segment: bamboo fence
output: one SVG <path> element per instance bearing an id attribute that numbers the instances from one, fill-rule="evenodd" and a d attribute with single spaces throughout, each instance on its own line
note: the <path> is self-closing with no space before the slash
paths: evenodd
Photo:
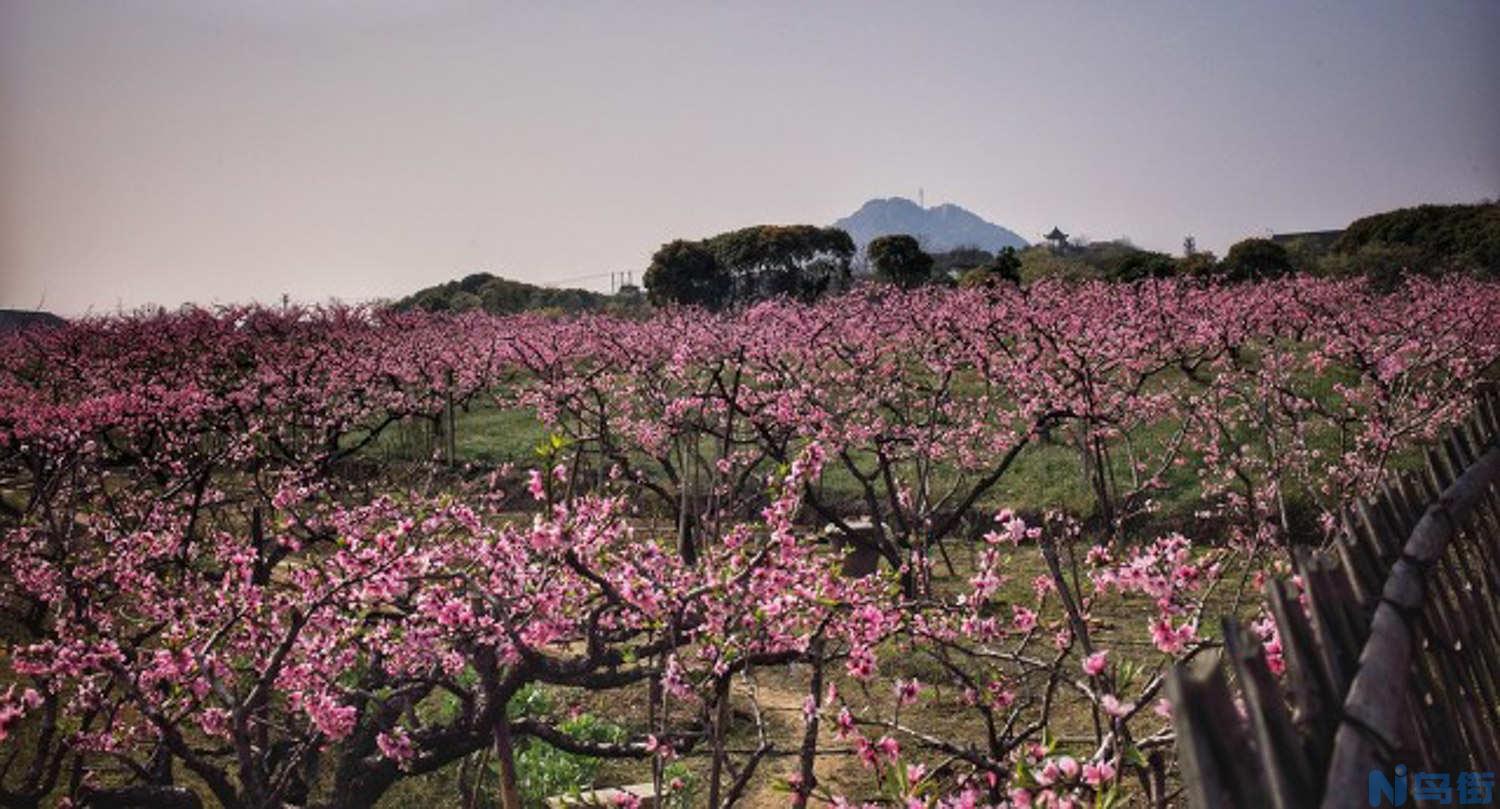
<path id="1" fill-rule="evenodd" d="M 1410 772 L 1460 773 L 1500 771 L 1500 396 L 1491 388 L 1478 398 L 1472 417 L 1427 453 L 1425 470 L 1391 477 L 1376 494 L 1346 508 L 1340 533 L 1328 548 L 1297 557 L 1301 588 L 1277 579 L 1268 583 L 1265 596 L 1279 631 L 1286 671 L 1279 681 L 1269 670 L 1262 645 L 1230 618 L 1224 621 L 1224 647 L 1219 655 L 1176 667 L 1168 677 L 1181 773 L 1189 803 L 1200 809 L 1278 809 L 1367 807 L 1370 772 L 1404 764 Z"/>

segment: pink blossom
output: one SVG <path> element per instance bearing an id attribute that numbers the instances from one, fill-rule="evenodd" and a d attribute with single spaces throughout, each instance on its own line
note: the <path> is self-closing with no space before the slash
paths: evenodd
<path id="1" fill-rule="evenodd" d="M 1115 775 L 1115 767 L 1107 761 L 1101 761 L 1097 763 L 1088 763 L 1083 766 L 1083 779 L 1085 783 L 1097 789 L 1113 779 Z"/>
<path id="2" fill-rule="evenodd" d="M 1135 704 L 1132 702 L 1122 702 L 1114 694 L 1106 694 L 1101 697 L 1100 704 L 1105 713 L 1116 719 L 1123 718 L 1135 709 Z"/>
<path id="3" fill-rule="evenodd" d="M 1108 651 L 1098 651 L 1086 657 L 1083 662 L 1083 669 L 1089 676 L 1098 676 L 1103 673 L 1108 664 Z"/>
<path id="4" fill-rule="evenodd" d="M 1037 615 L 1035 611 L 1021 606 L 1013 606 L 1013 625 L 1016 631 L 1023 633 L 1029 632 L 1033 630 L 1037 627 Z"/>

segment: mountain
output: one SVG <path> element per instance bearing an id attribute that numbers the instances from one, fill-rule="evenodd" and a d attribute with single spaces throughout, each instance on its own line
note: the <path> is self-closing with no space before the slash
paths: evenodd
<path id="1" fill-rule="evenodd" d="M 4 309 L 0 309 L 0 334 L 37 326 L 52 327 L 65 325 L 66 321 L 59 317 L 48 312 Z"/>
<path id="2" fill-rule="evenodd" d="M 1027 242 L 1013 231 L 992 223 L 957 205 L 949 204 L 925 208 L 906 198 L 894 197 L 886 199 L 874 199 L 867 202 L 855 213 L 834 223 L 835 227 L 847 231 L 861 250 L 878 235 L 907 234 L 916 237 L 927 252 L 942 252 L 960 247 L 973 246 L 992 252 L 1008 246 L 1019 249 L 1029 246 Z"/>

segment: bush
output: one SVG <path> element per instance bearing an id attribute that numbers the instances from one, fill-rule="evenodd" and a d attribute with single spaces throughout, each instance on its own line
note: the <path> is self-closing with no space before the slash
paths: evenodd
<path id="1" fill-rule="evenodd" d="M 600 764 L 597 758 L 562 751 L 540 740 L 526 737 L 518 742 L 515 762 L 522 795 L 528 806 L 544 807 L 547 797 L 566 794 L 575 794 L 594 787 Z M 627 735 L 623 728 L 588 713 L 584 713 L 560 723 L 559 730 L 580 741 L 617 743 L 625 740 Z M 513 719 L 528 716 L 544 717 L 553 712 L 554 707 L 548 695 L 539 687 L 527 686 L 513 698 L 507 709 Z"/>
<path id="2" fill-rule="evenodd" d="M 1105 278 L 1112 281 L 1129 282 L 1151 278 L 1163 278 L 1172 276 L 1177 266 L 1171 257 L 1159 252 L 1140 250 L 1133 250 L 1114 259 L 1103 268 Z"/>
<path id="3" fill-rule="evenodd" d="M 1217 274 L 1219 270 L 1217 257 L 1211 251 L 1200 251 L 1186 255 L 1176 261 L 1175 271 L 1178 275 L 1197 278 L 1205 278 Z"/>
<path id="4" fill-rule="evenodd" d="M 1394 245 L 1382 243 L 1371 243 L 1363 246 L 1351 254 L 1334 253 L 1324 257 L 1317 265 L 1317 273 L 1330 277 L 1350 277 L 1363 275 L 1378 289 L 1388 291 L 1397 287 L 1405 276 L 1412 274 L 1429 274 L 1435 271 L 1429 258 L 1421 249 L 1407 245 Z"/>
<path id="5" fill-rule="evenodd" d="M 1074 256 L 1056 253 L 1046 246 L 1034 246 L 1021 252 L 1019 272 L 1021 281 L 1027 285 L 1043 279 L 1054 279 L 1074 281 L 1088 280 L 1100 277 L 1094 269 Z"/>
<path id="6" fill-rule="evenodd" d="M 1021 280 L 1021 260 L 1016 250 L 1012 247 L 1006 246 L 989 263 L 968 270 L 959 278 L 959 285 L 964 288 L 983 287 L 991 287 L 1002 283 L 1019 284 Z"/>
<path id="7" fill-rule="evenodd" d="M 1261 238 L 1251 238 L 1240 241 L 1231 246 L 1224 260 L 1220 265 L 1220 274 L 1228 281 L 1264 280 L 1276 278 L 1291 273 L 1293 269 L 1288 253 L 1283 246 L 1269 239 Z"/>

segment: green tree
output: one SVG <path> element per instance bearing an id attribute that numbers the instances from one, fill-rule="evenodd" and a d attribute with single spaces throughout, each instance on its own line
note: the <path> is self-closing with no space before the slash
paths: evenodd
<path id="1" fill-rule="evenodd" d="M 1379 242 L 1368 242 L 1351 253 L 1331 253 L 1322 257 L 1316 268 L 1319 274 L 1332 277 L 1364 276 L 1377 289 L 1388 291 L 1396 289 L 1407 276 L 1418 274 L 1429 274 L 1435 271 L 1431 256 L 1421 249 L 1410 245 Z"/>
<path id="2" fill-rule="evenodd" d="M 1181 276 L 1197 278 L 1204 278 L 1212 276 L 1218 273 L 1218 259 L 1212 251 L 1195 251 L 1176 260 L 1175 273 Z"/>
<path id="3" fill-rule="evenodd" d="M 933 274 L 938 276 L 961 277 L 969 271 L 987 266 L 995 260 L 995 255 L 988 251 L 972 246 L 962 246 L 946 251 L 932 253 L 933 263 Z"/>
<path id="4" fill-rule="evenodd" d="M 480 272 L 467 275 L 458 282 L 458 286 L 462 291 L 478 295 L 483 287 L 495 281 L 502 280 L 491 274 L 486 272 Z"/>
<path id="5" fill-rule="evenodd" d="M 1176 267 L 1176 262 L 1169 256 L 1160 252 L 1141 250 L 1134 250 L 1120 256 L 1106 267 L 1104 273 L 1107 279 L 1113 281 L 1131 282 L 1148 278 L 1162 278 L 1172 276 Z"/>
<path id="6" fill-rule="evenodd" d="M 525 311 L 533 305 L 531 293 L 535 288 L 528 284 L 507 279 L 496 278 L 481 286 L 478 293 L 487 312 L 498 314 L 507 314 Z"/>
<path id="7" fill-rule="evenodd" d="M 932 277 L 933 258 L 923 251 L 915 238 L 905 234 L 882 236 L 874 239 L 868 245 L 867 250 L 875 278 L 909 289 L 922 285 L 930 281 Z"/>
<path id="8" fill-rule="evenodd" d="M 1293 271 L 1289 255 L 1283 246 L 1269 239 L 1261 238 L 1248 238 L 1232 245 L 1220 266 L 1222 276 L 1229 281 L 1262 280 L 1283 276 Z"/>
<path id="9" fill-rule="evenodd" d="M 730 275 L 719 263 L 713 252 L 703 242 L 676 240 L 662 246 L 653 256 L 651 263 L 643 277 L 649 301 L 656 305 L 676 304 L 701 306 L 711 309 L 720 309 L 728 304 L 732 281 Z"/>
<path id="10" fill-rule="evenodd" d="M 484 306 L 481 297 L 469 291 L 460 290 L 450 298 L 450 309 L 455 312 L 462 312 L 480 309 Z"/>
<path id="11" fill-rule="evenodd" d="M 1047 246 L 1032 246 L 1019 253 L 1021 265 L 1020 271 L 1022 283 L 1029 284 L 1046 279 L 1054 279 L 1070 281 L 1079 281 L 1099 278 L 1098 272 L 1078 257 L 1078 251 L 1068 254 L 1059 253 Z"/>
<path id="12" fill-rule="evenodd" d="M 811 300 L 847 284 L 855 248 L 852 238 L 844 230 L 804 225 L 759 225 L 735 230 L 713 236 L 702 243 L 731 279 L 730 303 L 742 304 L 780 295 L 788 295 L 803 300 Z"/>
<path id="13" fill-rule="evenodd" d="M 995 260 L 987 267 L 991 273 L 1006 281 L 1019 284 L 1021 280 L 1021 259 L 1015 247 L 1011 246 L 1006 246 L 996 255 Z"/>
<path id="14" fill-rule="evenodd" d="M 1091 268 L 1090 276 L 1105 280 L 1129 282 L 1152 277 L 1164 277 L 1173 274 L 1175 263 L 1167 254 L 1140 249 L 1125 238 L 1075 245 L 1071 250 L 1071 256 Z"/>
<path id="15" fill-rule="evenodd" d="M 588 290 L 542 287 L 481 272 L 468 275 L 461 279 L 425 288 L 393 304 L 398 311 L 415 308 L 430 311 L 463 311 L 478 308 L 493 314 L 509 314 L 546 308 L 566 312 L 601 309 L 608 299 L 606 295 Z"/>
<path id="16" fill-rule="evenodd" d="M 969 270 L 960 277 L 959 283 L 961 287 L 991 287 L 1001 283 L 1019 284 L 1021 280 L 1022 259 L 1014 247 L 1006 246 L 987 263 Z"/>

